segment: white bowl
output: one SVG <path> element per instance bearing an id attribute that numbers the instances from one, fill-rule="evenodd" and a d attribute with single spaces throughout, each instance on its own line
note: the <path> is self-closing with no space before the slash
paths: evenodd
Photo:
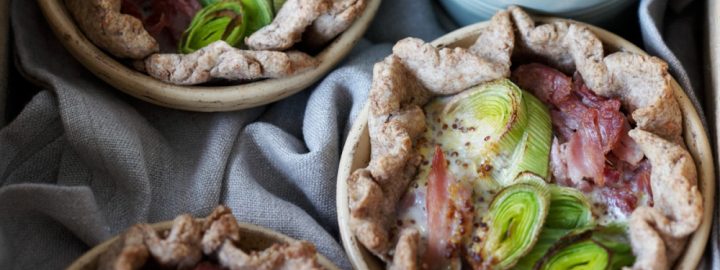
<path id="1" fill-rule="evenodd" d="M 455 22 L 463 26 L 487 20 L 493 16 L 498 10 L 503 9 L 510 5 L 517 5 L 538 14 L 558 16 L 595 24 L 601 24 L 610 20 L 626 9 L 630 5 L 637 1 L 635 0 L 565 0 L 561 1 L 555 0 L 438 0 Z"/>

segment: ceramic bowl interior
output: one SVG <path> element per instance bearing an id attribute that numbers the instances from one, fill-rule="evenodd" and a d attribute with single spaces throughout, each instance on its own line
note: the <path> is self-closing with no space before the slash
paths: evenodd
<path id="1" fill-rule="evenodd" d="M 319 60 L 319 66 L 311 70 L 284 78 L 262 80 L 243 84 L 224 86 L 180 86 L 162 82 L 121 63 L 94 45 L 76 25 L 62 0 L 37 0 L 50 26 L 60 41 L 77 60 L 98 77 L 116 88 L 139 99 L 162 106 L 179 109 L 195 111 L 229 111 L 254 107 L 270 103 L 282 99 L 308 87 L 321 78 L 346 56 L 368 27 L 382 0 L 369 0 L 364 12 L 358 17 L 350 27 L 336 38 L 314 57 Z"/>
<path id="2" fill-rule="evenodd" d="M 690 100 L 676 81 L 672 78 L 672 84 L 675 96 L 679 103 L 683 116 L 683 137 L 688 149 L 694 160 L 698 171 L 698 186 L 703 196 L 704 202 L 704 218 L 699 228 L 690 237 L 684 253 L 675 264 L 675 269 L 685 270 L 696 269 L 703 255 L 711 228 L 714 205 L 715 188 L 712 152 L 704 126 Z M 367 125 L 369 107 L 367 103 L 363 110 L 356 119 L 345 143 L 341 158 L 337 180 L 337 200 L 338 222 L 344 247 L 354 267 L 361 270 L 372 269 L 385 269 L 384 264 L 363 247 L 353 235 L 349 225 L 350 218 L 347 187 L 347 180 L 351 173 L 357 169 L 366 167 L 370 159 L 370 141 Z M 488 22 L 483 22 L 456 30 L 432 42 L 435 47 L 468 47 L 474 43 L 480 30 Z M 611 33 L 596 27 L 587 25 L 598 37 L 603 43 L 607 54 L 617 51 L 628 51 L 640 54 L 647 54 L 631 43 Z M 541 22 L 550 22 L 563 19 L 551 18 L 536 18 Z"/>
<path id="3" fill-rule="evenodd" d="M 250 224 L 243 223 L 239 223 L 241 236 L 238 247 L 245 251 L 258 250 L 262 250 L 267 248 L 276 243 L 287 243 L 295 240 L 285 235 L 265 228 Z M 66 270 L 92 270 L 97 269 L 98 259 L 119 237 L 114 237 L 88 251 L 69 266 Z M 340 270 L 332 262 L 322 255 L 318 254 L 318 261 L 325 269 L 332 270 Z M 169 230 L 172 226 L 172 221 L 157 223 L 150 225 L 158 232 Z"/>

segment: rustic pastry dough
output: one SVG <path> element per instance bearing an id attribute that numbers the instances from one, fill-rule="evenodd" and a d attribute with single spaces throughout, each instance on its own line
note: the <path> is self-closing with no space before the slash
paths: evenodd
<path id="1" fill-rule="evenodd" d="M 556 22 L 536 26 L 529 15 L 519 8 L 511 6 L 507 12 L 502 11 L 495 15 L 470 48 L 436 48 L 417 39 L 408 38 L 397 43 L 393 50 L 393 54 L 375 66 L 373 84 L 370 93 L 370 114 L 368 125 L 371 142 L 371 160 L 367 168 L 358 169 L 348 179 L 351 217 L 351 228 L 359 242 L 394 269 L 416 269 L 418 247 L 417 232 L 403 231 L 395 238 L 391 234 L 397 204 L 419 165 L 413 145 L 425 127 L 424 111 L 420 108 L 434 96 L 454 94 L 480 83 L 509 76 L 511 59 L 540 59 L 567 72 L 578 71 L 588 86 L 601 96 L 618 98 L 637 126 L 629 135 L 636 141 L 652 165 L 651 187 L 655 200 L 654 207 L 640 207 L 633 212 L 629 225 L 629 234 L 637 260 L 632 269 L 668 269 L 681 253 L 688 236 L 698 228 L 702 218 L 702 197 L 697 188 L 695 164 L 682 143 L 682 118 L 679 106 L 674 97 L 666 64 L 659 59 L 620 51 L 605 57 L 602 43 L 587 27 L 567 21 Z"/>
<path id="2" fill-rule="evenodd" d="M 329 11 L 328 12 L 318 17 L 306 31 L 303 38 L 304 41 L 311 46 L 316 48 L 325 44 L 347 29 L 362 12 L 367 4 L 367 0 L 334 0 Z"/>
<path id="3" fill-rule="evenodd" d="M 285 269 L 298 269 L 302 270 L 323 269 L 314 257 L 316 253 L 314 246 L 305 241 L 299 241 L 288 244 L 274 244 L 269 248 L 259 252 L 246 253 L 229 242 L 225 243 L 218 252 L 218 259 L 222 265 L 231 270 L 240 270 L 251 269 L 262 270 Z"/>
<path id="4" fill-rule="evenodd" d="M 192 269 L 201 262 L 204 256 L 217 257 L 220 267 L 233 270 L 244 269 L 262 269 L 266 270 L 279 269 L 324 269 L 317 261 L 316 250 L 311 243 L 304 241 L 299 241 L 286 244 L 276 244 L 262 251 L 246 253 L 235 245 L 241 238 L 239 226 L 230 209 L 224 206 L 218 206 L 204 221 L 196 220 L 188 215 L 182 215 L 177 217 L 167 235 L 158 232 L 148 225 L 144 224 L 135 225 L 122 234 L 119 240 L 114 243 L 109 250 L 100 256 L 98 264 L 98 269 L 119 270 L 141 269 L 151 256 L 162 268 L 183 269 Z"/>
<path id="5" fill-rule="evenodd" d="M 516 43 L 518 56 L 530 56 L 543 59 L 566 73 L 570 73 L 576 70 L 582 74 L 586 84 L 601 96 L 610 85 L 607 69 L 602 62 L 604 56 L 602 43 L 587 27 L 565 21 L 561 21 L 536 26 L 532 18 L 520 8 L 512 6 L 508 8 L 511 14 L 518 33 Z"/>
<path id="6" fill-rule="evenodd" d="M 149 252 L 144 243 L 144 236 L 142 228 L 138 225 L 132 227 L 122 234 L 116 242 L 112 244 L 108 250 L 99 257 L 98 270 L 129 269 L 140 269 L 146 262 L 149 256 Z"/>
<path id="7" fill-rule="evenodd" d="M 159 43 L 145 30 L 141 21 L 134 17 L 120 13 L 121 7 L 121 0 L 65 0 L 68 9 L 73 15 L 77 24 L 91 41 L 98 46 L 121 58 L 142 59 L 151 54 L 159 51 Z"/>
<path id="8" fill-rule="evenodd" d="M 702 219 L 703 208 L 701 195 L 697 187 L 697 174 L 694 162 L 687 150 L 680 145 L 662 138 L 655 134 L 637 128 L 628 133 L 638 144 L 652 164 L 651 184 L 654 198 L 654 207 L 641 207 L 635 210 L 631 216 L 629 233 L 632 245 L 637 257 L 634 269 L 669 269 L 670 265 L 681 253 L 687 237 L 698 228 Z"/>
<path id="9" fill-rule="evenodd" d="M 285 52 L 241 50 L 233 47 L 222 41 L 217 41 L 191 54 L 155 54 L 145 59 L 145 68 L 149 75 L 160 80 L 174 84 L 185 85 L 199 84 L 218 78 L 232 80 L 251 80 L 265 78 L 275 78 L 284 77 L 296 74 L 317 66 L 317 60 L 304 53 L 296 51 Z"/>
<path id="10" fill-rule="evenodd" d="M 284 50 L 289 48 L 300 40 L 304 31 L 321 15 L 327 12 L 332 2 L 328 0 L 287 0 L 271 24 L 267 25 L 246 38 L 245 42 L 252 50 Z"/>

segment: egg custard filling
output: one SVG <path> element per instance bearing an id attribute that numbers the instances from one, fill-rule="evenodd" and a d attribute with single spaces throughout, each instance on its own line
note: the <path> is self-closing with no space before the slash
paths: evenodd
<path id="1" fill-rule="evenodd" d="M 622 228 L 627 226 L 628 213 L 622 204 L 609 203 L 603 192 L 610 181 L 599 184 L 591 178 L 584 178 L 575 184 L 571 181 L 553 183 L 550 161 L 553 142 L 559 139 L 554 134 L 563 123 L 553 124 L 550 108 L 531 93 L 522 89 L 508 79 L 501 79 L 476 86 L 457 95 L 433 99 L 424 107 L 427 128 L 416 144 L 417 151 L 422 158 L 417 175 L 404 196 L 399 207 L 397 224 L 402 228 L 411 227 L 417 229 L 427 244 L 426 263 L 434 269 L 450 265 L 459 268 L 463 261 L 478 268 L 506 269 L 513 266 L 517 269 L 532 269 L 552 262 L 540 260 L 563 250 L 550 254 L 548 250 L 564 243 L 567 238 L 578 238 L 569 242 L 591 241 L 593 253 L 600 250 L 605 258 L 594 258 L 598 264 L 609 265 L 610 255 L 623 258 L 611 268 L 616 268 L 632 264 L 633 258 L 627 239 L 621 235 L 617 241 L 604 245 L 593 241 L 591 237 L 606 228 Z M 652 203 L 649 194 L 642 191 L 631 195 L 634 202 L 627 210 L 632 211 L 636 206 Z M 572 249 L 584 250 L 584 248 L 568 245 Z M 613 250 L 607 245 L 623 247 Z M 544 71 L 552 69 L 543 65 Z M 578 260 L 587 259 L 579 255 Z"/>

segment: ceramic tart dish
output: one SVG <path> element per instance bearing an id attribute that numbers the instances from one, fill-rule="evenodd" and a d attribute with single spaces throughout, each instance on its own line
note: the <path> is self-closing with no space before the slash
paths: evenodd
<path id="1" fill-rule="evenodd" d="M 38 0 L 40 6 L 51 27 L 61 42 L 83 65 L 100 78 L 120 90 L 137 98 L 159 105 L 179 109 L 197 111 L 227 111 L 255 107 L 279 100 L 306 88 L 318 80 L 342 60 L 361 37 L 378 9 L 381 0 L 345 0 L 341 1 L 301 0 L 272 1 L 268 0 L 152 0 Z"/>
<path id="2" fill-rule="evenodd" d="M 369 101 L 348 136 L 339 167 L 337 191 L 338 217 L 343 243 L 356 269 L 571 269 L 579 265 L 588 269 L 695 269 L 702 256 L 711 227 L 714 196 L 714 168 L 707 136 L 697 113 L 678 83 L 668 73 L 666 63 L 643 52 L 632 44 L 602 29 L 569 20 L 531 17 L 517 6 L 498 12 L 492 20 L 462 28 L 428 44 L 412 37 L 400 41 L 392 48 L 394 53 L 375 65 Z"/>
<path id="3" fill-rule="evenodd" d="M 335 270 L 339 269 L 325 257 L 317 253 L 313 244 L 305 241 L 299 241 L 263 227 L 237 222 L 230 209 L 224 206 L 219 206 L 205 219 L 194 219 L 188 215 L 180 215 L 172 221 L 153 224 L 138 224 L 128 229 L 124 233 L 97 246 L 80 257 L 66 269 L 70 270 L 113 269 L 190 269 L 203 270 L 226 269 L 318 269 Z"/>

